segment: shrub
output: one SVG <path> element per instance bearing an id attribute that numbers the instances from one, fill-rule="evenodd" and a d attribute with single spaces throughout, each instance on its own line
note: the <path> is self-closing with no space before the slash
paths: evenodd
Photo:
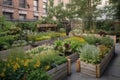
<path id="1" fill-rule="evenodd" d="M 100 42 L 100 39 L 94 36 L 86 35 L 88 36 L 83 36 L 84 40 L 90 44 L 94 44 L 95 46 L 95 44 Z"/>
<path id="2" fill-rule="evenodd" d="M 104 45 L 100 45 L 98 46 L 100 50 L 100 58 L 104 58 L 104 56 L 108 53 L 109 49 L 110 48 L 108 48 Z"/>
<path id="3" fill-rule="evenodd" d="M 38 70 L 34 70 L 30 71 L 30 72 L 27 76 L 26 80 L 53 80 L 49 77 L 51 76 L 48 76 L 48 75 L 45 71 L 41 69 L 36 69 Z"/>
<path id="4" fill-rule="evenodd" d="M 89 63 L 96 64 L 100 62 L 99 53 L 100 55 L 100 49 L 93 45 L 86 44 L 86 45 L 81 48 L 80 51 L 81 52 L 80 55 L 80 59 L 85 62 Z"/>
<path id="5" fill-rule="evenodd" d="M 100 41 L 100 43 L 105 45 L 105 46 L 109 47 L 113 46 L 114 41 L 112 41 L 114 40 L 109 37 L 102 37 Z"/>
<path id="6" fill-rule="evenodd" d="M 66 32 L 65 28 L 60 28 L 60 32 Z"/>

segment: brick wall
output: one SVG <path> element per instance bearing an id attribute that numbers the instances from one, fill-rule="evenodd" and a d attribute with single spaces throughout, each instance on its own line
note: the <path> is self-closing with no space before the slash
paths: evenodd
<path id="1" fill-rule="evenodd" d="M 26 6 L 26 8 L 21 8 L 19 7 L 19 0 L 13 0 L 13 6 L 11 7 L 11 6 L 3 6 L 3 0 L 0 0 L 0 16 L 2 16 L 2 14 L 3 13 L 2 10 L 3 8 L 5 8 L 10 11 L 11 10 L 15 11 L 13 12 L 13 17 L 14 19 L 19 19 L 19 14 L 20 14 L 20 12 L 26 12 L 26 19 L 34 19 L 34 16 L 36 16 L 36 15 L 39 16 L 39 20 L 41 18 L 41 16 L 43 16 L 43 0 L 38 0 L 38 6 L 40 7 L 38 9 L 40 9 L 36 12 L 33 11 L 33 2 L 34 0 L 26 0 L 27 3 L 27 5 L 29 5 L 29 6 Z M 69 0 L 63 0 L 64 3 L 68 3 Z M 58 0 L 55 0 L 55 3 L 57 5 L 58 4 Z M 3 6 L 3 7 L 2 6 Z"/>
<path id="2" fill-rule="evenodd" d="M 0 16 L 2 16 L 2 5 L 3 3 L 2 2 L 4 1 L 0 0 Z"/>

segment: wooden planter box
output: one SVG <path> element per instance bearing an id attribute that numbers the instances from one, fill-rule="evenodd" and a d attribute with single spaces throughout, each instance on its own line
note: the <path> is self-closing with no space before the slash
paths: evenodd
<path id="1" fill-rule="evenodd" d="M 78 53 L 74 53 L 70 55 L 65 58 L 71 59 L 71 61 L 72 63 L 76 61 L 79 57 L 79 54 Z"/>
<path id="2" fill-rule="evenodd" d="M 49 74 L 52 79 L 53 80 L 61 80 L 65 77 L 70 74 L 71 70 L 71 62 L 69 58 L 68 61 L 68 62 L 62 64 L 52 69 L 47 72 Z"/>
<path id="3" fill-rule="evenodd" d="M 79 58 L 77 61 L 77 65 L 76 63 L 77 67 L 76 65 L 77 71 L 80 71 L 85 74 L 95 77 L 99 78 L 103 73 L 110 61 L 114 55 L 114 46 L 108 54 L 106 54 L 106 55 L 103 59 L 100 64 L 95 64 L 97 65 L 93 64 L 89 64 L 82 61 L 81 62 Z"/>

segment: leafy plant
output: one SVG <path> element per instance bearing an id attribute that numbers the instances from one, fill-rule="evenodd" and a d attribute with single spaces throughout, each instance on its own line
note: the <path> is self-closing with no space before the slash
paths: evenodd
<path id="1" fill-rule="evenodd" d="M 95 44 L 100 42 L 100 39 L 94 36 L 86 35 L 88 36 L 83 36 L 84 39 L 87 43 L 95 45 Z"/>
<path id="2" fill-rule="evenodd" d="M 43 51 L 50 50 L 48 49 L 53 49 L 53 46 L 51 45 L 52 46 L 48 45 L 44 44 L 46 45 L 42 45 L 37 47 L 30 50 L 26 51 L 26 53 L 33 54 L 38 54 L 42 52 Z"/>
<path id="3" fill-rule="evenodd" d="M 53 80 L 49 77 L 51 76 L 48 76 L 48 75 L 45 71 L 41 69 L 36 69 L 38 70 L 34 70 L 30 71 L 31 72 L 27 75 L 27 79 L 25 80 Z"/>
<path id="4" fill-rule="evenodd" d="M 93 45 L 86 44 L 86 45 L 81 48 L 80 51 L 81 52 L 80 55 L 80 59 L 85 62 L 89 63 L 96 64 L 100 62 L 99 53 L 100 55 L 100 49 Z"/>
<path id="5" fill-rule="evenodd" d="M 102 37 L 100 41 L 100 43 L 105 45 L 105 46 L 109 47 L 113 46 L 114 41 L 112 41 L 114 40 L 109 37 Z"/>
<path id="6" fill-rule="evenodd" d="M 100 58 L 104 58 L 104 56 L 108 53 L 109 49 L 110 48 L 108 48 L 104 45 L 100 45 L 98 46 L 100 50 Z"/>
<path id="7" fill-rule="evenodd" d="M 40 54 L 32 55 L 31 54 L 32 58 L 36 58 L 36 56 L 38 60 L 39 59 L 41 63 L 41 68 L 47 71 L 52 68 L 56 67 L 58 65 L 66 62 L 66 58 L 63 56 L 59 56 L 59 52 L 54 50 L 44 50 L 46 51 L 42 51 Z"/>

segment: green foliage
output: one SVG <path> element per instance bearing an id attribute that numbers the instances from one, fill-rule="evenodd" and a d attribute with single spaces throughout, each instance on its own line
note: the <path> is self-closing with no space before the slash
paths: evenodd
<path id="1" fill-rule="evenodd" d="M 23 30 L 30 30 L 35 31 L 36 30 L 36 26 L 37 22 L 18 22 L 20 23 L 16 23 L 16 26 L 21 28 Z"/>
<path id="2" fill-rule="evenodd" d="M 60 32 L 66 32 L 65 28 L 60 28 Z"/>
<path id="3" fill-rule="evenodd" d="M 30 41 L 39 41 L 44 40 L 51 39 L 62 36 L 65 36 L 61 34 L 63 33 L 53 32 L 42 32 L 40 33 L 36 33 L 28 34 L 27 36 L 27 40 Z"/>
<path id="4" fill-rule="evenodd" d="M 115 12 L 114 10 L 115 16 L 114 14 L 115 18 L 115 19 L 120 20 L 120 14 L 119 16 L 120 12 L 120 0 L 109 0 L 112 2 L 113 6 L 114 9 L 115 7 Z"/>
<path id="5" fill-rule="evenodd" d="M 54 42 L 54 49 L 60 51 L 62 54 L 63 52 L 65 56 L 66 53 L 67 51 L 69 56 L 70 54 L 75 52 L 79 52 L 79 50 L 82 46 L 82 45 L 86 44 L 86 43 L 83 38 L 79 37 L 72 37 L 68 38 L 62 41 L 63 40 L 59 40 Z"/>
<path id="6" fill-rule="evenodd" d="M 96 64 L 100 62 L 99 53 L 100 55 L 100 49 L 93 45 L 86 44 L 86 45 L 81 48 L 80 51 L 81 52 L 80 55 L 80 59 L 85 62 L 89 63 Z"/>
<path id="7" fill-rule="evenodd" d="M 97 30 L 101 29 L 106 31 L 110 31 L 113 27 L 113 25 L 112 21 L 102 20 L 103 21 L 98 21 L 94 24 L 96 24 L 96 29 L 99 29 Z"/>
<path id="8" fill-rule="evenodd" d="M 109 48 L 104 45 L 100 45 L 98 46 L 100 50 L 100 57 L 101 59 L 104 58 L 107 53 L 108 53 L 109 49 Z"/>
<path id="9" fill-rule="evenodd" d="M 112 39 L 109 37 L 102 37 L 100 41 L 101 44 L 103 44 L 108 47 L 112 47 L 114 43 L 113 39 Z"/>
<path id="10" fill-rule="evenodd" d="M 30 71 L 31 72 L 27 75 L 27 79 L 25 80 L 53 80 L 49 77 L 51 76 L 48 76 L 48 75 L 45 71 L 41 69 L 36 69 L 38 70 L 34 70 Z"/>
<path id="11" fill-rule="evenodd" d="M 9 48 L 10 46 L 10 44 L 11 46 L 14 40 L 15 36 L 14 36 L 9 35 L 7 36 L 0 37 L 0 50 Z"/>
<path id="12" fill-rule="evenodd" d="M 86 29 L 92 29 L 93 27 L 93 25 L 92 25 L 94 21 L 98 15 L 97 7 L 95 7 L 99 4 L 100 0 L 71 0 L 71 3 L 69 5 L 71 10 L 70 13 L 72 11 L 76 18 L 81 18 L 83 21 Z"/>
<path id="13" fill-rule="evenodd" d="M 30 50 L 26 51 L 26 53 L 34 54 L 38 54 L 42 52 L 43 51 L 50 50 L 48 49 L 53 49 L 53 46 L 51 45 L 52 46 L 48 45 L 43 45 L 39 46 Z"/>
<path id="14" fill-rule="evenodd" d="M 92 36 L 88 35 L 87 36 L 83 36 L 84 39 L 87 43 L 95 45 L 95 44 L 100 42 L 100 39 L 96 37 L 91 35 Z"/>

